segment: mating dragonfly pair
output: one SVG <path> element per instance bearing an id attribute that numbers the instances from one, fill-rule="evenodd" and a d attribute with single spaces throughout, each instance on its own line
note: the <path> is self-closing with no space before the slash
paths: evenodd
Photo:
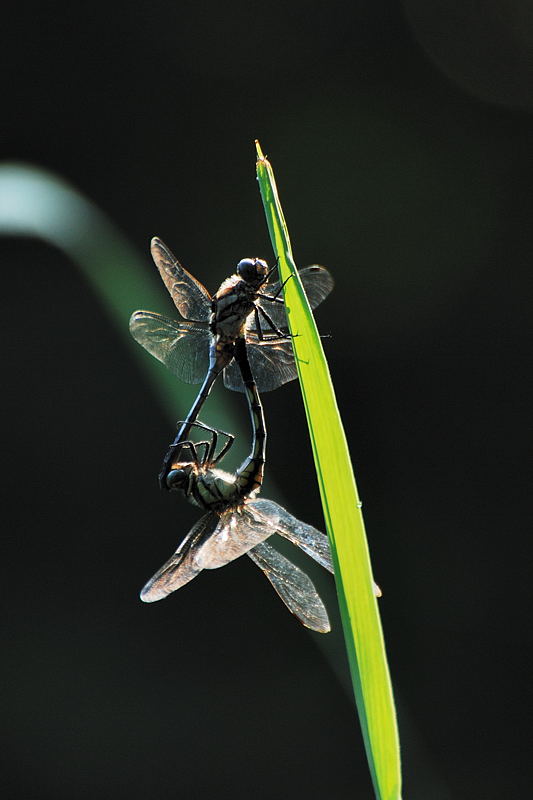
<path id="1" fill-rule="evenodd" d="M 307 575 L 272 547 L 267 540 L 276 533 L 287 538 L 329 571 L 333 572 L 329 544 L 325 534 L 298 520 L 273 501 L 255 499 L 262 485 L 265 460 L 266 430 L 260 392 L 271 390 L 295 378 L 297 373 L 281 293 L 283 284 L 269 281 L 273 271 L 262 259 L 244 259 L 238 263 L 236 273 L 224 281 L 213 298 L 200 282 L 184 269 L 160 240 L 154 237 L 151 247 L 152 256 L 180 315 L 177 321 L 149 311 L 137 311 L 131 316 L 130 329 L 133 337 L 184 382 L 203 383 L 186 419 L 178 424 L 178 432 L 164 459 L 159 478 L 162 487 L 179 493 L 206 512 L 193 527 L 170 558 L 142 589 L 141 599 L 146 602 L 159 601 L 194 578 L 201 570 L 218 568 L 245 554 L 262 570 L 288 608 L 307 627 L 320 632 L 330 631 L 329 619 L 323 603 Z M 252 448 L 249 456 L 233 476 L 217 467 L 232 445 L 234 437 L 203 424 L 196 419 L 216 379 L 222 373 L 227 388 L 245 393 L 252 425 Z M 312 265 L 299 272 L 311 306 L 316 307 L 332 290 L 333 280 L 327 269 Z M 203 430 L 208 438 L 197 443 L 190 438 L 192 429 Z M 219 437 L 226 439 L 217 453 Z"/>

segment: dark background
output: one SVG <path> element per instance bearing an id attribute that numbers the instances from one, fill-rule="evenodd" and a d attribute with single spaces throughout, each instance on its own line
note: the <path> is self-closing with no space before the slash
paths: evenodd
<path id="1" fill-rule="evenodd" d="M 521 797 L 528 790 L 530 666 L 526 653 L 529 585 L 529 490 L 523 478 L 528 448 L 532 230 L 533 20 L 526 4 L 515 2 L 358 2 L 347 5 L 297 1 L 290 3 L 194 3 L 20 4 L 5 16 L 2 35 L 2 156 L 47 167 L 83 192 L 120 228 L 153 272 L 147 244 L 156 232 L 212 291 L 245 255 L 272 257 L 254 177 L 254 137 L 273 161 L 298 263 L 325 263 L 334 273 L 337 287 L 318 314 L 333 377 L 364 505 L 375 576 L 385 592 L 380 604 L 399 716 L 406 799 Z M 59 249 L 33 239 L 1 239 L 4 314 L 3 381 L 4 474 L 3 587 L 4 777 L 9 798 L 278 798 L 370 798 L 372 791 L 346 676 L 339 625 L 327 579 L 313 572 L 327 598 L 336 631 L 326 638 L 309 634 L 294 621 L 246 558 L 199 578 L 164 603 L 144 606 L 136 593 L 192 525 L 198 513 L 157 490 L 155 476 L 172 427 L 140 369 L 135 348 L 119 335 L 91 288 Z M 267 495 L 282 501 L 300 518 L 323 528 L 298 387 L 293 384 L 264 397 L 270 435 Z M 203 415 L 208 420 L 217 401 L 237 405 L 243 398 L 218 393 Z M 160 311 L 171 311 L 162 285 Z"/>

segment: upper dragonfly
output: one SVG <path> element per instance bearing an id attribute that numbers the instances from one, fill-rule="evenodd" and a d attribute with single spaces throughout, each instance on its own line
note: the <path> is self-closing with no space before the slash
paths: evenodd
<path id="1" fill-rule="evenodd" d="M 242 339 L 236 343 L 236 358 L 241 369 L 253 430 L 252 452 L 234 475 L 220 471 L 217 466 L 233 442 L 233 436 L 225 434 L 227 441 L 216 455 L 219 431 L 195 421 L 192 426 L 204 429 L 211 435 L 210 440 L 201 442 L 183 441 L 179 460 L 173 462 L 167 477 L 168 488 L 178 492 L 206 512 L 193 527 L 173 555 L 148 582 L 141 592 L 141 599 L 147 603 L 162 599 L 194 578 L 201 570 L 221 567 L 244 554 L 248 555 L 264 573 L 289 610 L 306 626 L 319 632 L 330 631 L 328 615 L 321 599 L 308 576 L 265 541 L 275 534 L 286 537 L 329 571 L 333 571 L 328 538 L 315 528 L 300 521 L 273 501 L 254 499 L 262 485 L 265 460 L 266 432 L 262 407 L 246 357 L 246 348 Z M 182 452 L 188 448 L 191 456 L 186 460 Z"/>
<path id="2" fill-rule="evenodd" d="M 269 284 L 269 279 L 275 268 L 269 270 L 267 263 L 260 258 L 245 258 L 238 263 L 236 272 L 223 282 L 214 296 L 181 265 L 161 240 L 156 237 L 151 242 L 151 254 L 181 317 L 177 321 L 150 311 L 134 311 L 130 321 L 130 330 L 133 336 L 145 349 L 162 362 L 180 379 L 188 383 L 203 383 L 195 401 L 165 457 L 159 477 L 161 486 L 166 487 L 166 478 L 172 459 L 187 437 L 218 375 L 224 370 L 224 384 L 234 391 L 245 391 L 240 371 L 234 358 L 235 344 L 239 339 L 245 340 L 250 364 L 259 392 L 269 391 L 296 377 L 297 373 L 287 325 L 284 303 L 280 296 L 282 285 L 280 281 Z M 301 269 L 299 273 L 312 308 L 316 307 L 333 289 L 333 279 L 325 268 L 315 265 Z"/>

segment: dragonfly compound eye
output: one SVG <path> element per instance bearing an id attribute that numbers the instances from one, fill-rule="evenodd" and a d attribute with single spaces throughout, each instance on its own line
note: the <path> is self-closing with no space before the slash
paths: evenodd
<path id="1" fill-rule="evenodd" d="M 262 284 L 268 275 L 268 265 L 264 260 L 256 258 L 247 258 L 240 261 L 237 266 L 237 274 L 245 281 L 254 284 Z"/>
<path id="2" fill-rule="evenodd" d="M 186 470 L 182 469 L 172 469 L 168 474 L 166 479 L 167 485 L 170 490 L 182 490 L 185 488 L 187 481 L 187 474 Z"/>

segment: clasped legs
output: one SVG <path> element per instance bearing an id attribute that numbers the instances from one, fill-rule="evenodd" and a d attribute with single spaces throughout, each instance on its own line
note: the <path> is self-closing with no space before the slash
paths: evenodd
<path id="1" fill-rule="evenodd" d="M 199 421 L 196 421 L 191 424 L 191 428 L 194 427 L 204 430 L 210 434 L 210 441 L 205 440 L 197 442 L 191 440 L 179 441 L 180 448 L 188 447 L 191 455 L 191 457 L 188 461 L 201 468 L 213 467 L 223 458 L 233 445 L 235 436 L 222 430 L 211 427 Z M 217 455 L 216 452 L 219 436 L 226 436 L 226 441 Z M 203 447 L 204 451 L 201 458 L 198 456 L 199 448 Z M 176 423 L 178 431 L 184 420 L 180 420 Z"/>

